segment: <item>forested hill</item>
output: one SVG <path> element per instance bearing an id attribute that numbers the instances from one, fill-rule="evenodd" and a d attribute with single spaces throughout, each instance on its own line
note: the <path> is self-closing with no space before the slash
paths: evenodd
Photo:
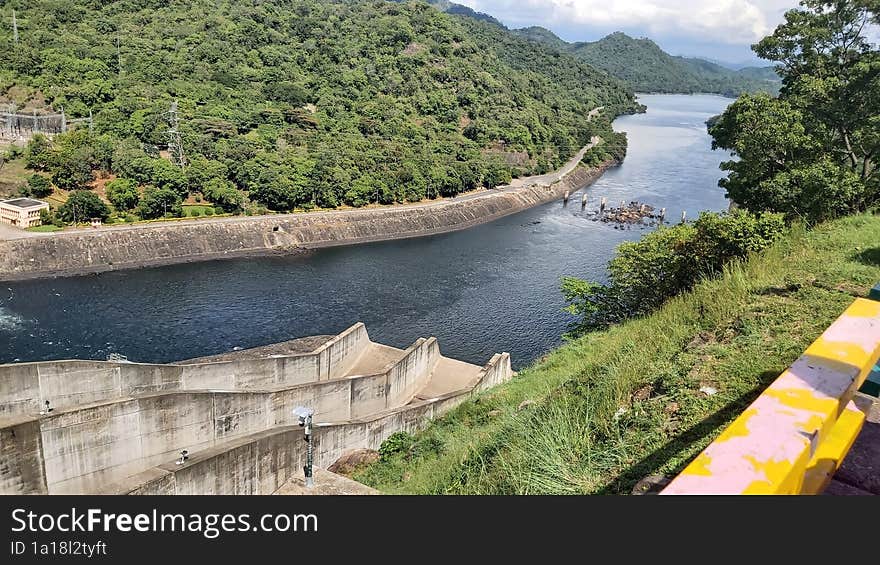
<path id="1" fill-rule="evenodd" d="M 428 3 L 445 12 L 451 14 L 463 16 L 492 23 L 501 27 L 505 27 L 500 21 L 488 14 L 476 11 L 464 5 L 454 3 L 447 0 L 426 0 Z M 405 2 L 409 0 L 393 0 L 396 1 Z"/>
<path id="2" fill-rule="evenodd" d="M 55 137 L 52 158 L 34 165 L 47 171 L 59 188 L 88 188 L 102 172 L 133 180 L 142 194 L 146 186 L 172 190 L 182 198 L 198 193 L 233 208 L 257 203 L 276 209 L 413 200 L 498 184 L 513 175 L 547 171 L 568 159 L 595 134 L 611 132 L 607 118 L 587 122 L 589 110 L 604 105 L 606 118 L 634 109 L 633 91 L 621 82 L 565 53 L 530 42 L 491 22 L 444 13 L 423 2 L 283 0 L 257 3 L 243 0 L 127 0 L 107 3 L 90 0 L 11 0 L 0 9 L 0 104 L 13 103 L 27 112 L 65 109 L 68 118 L 94 115 L 94 133 Z M 176 99 L 186 170 L 174 166 L 163 152 L 169 145 L 169 110 Z M 91 165 L 90 177 L 75 169 L 73 155 Z M 11 25 L 11 9 L 16 9 L 19 39 L 15 43 Z"/>
<path id="3" fill-rule="evenodd" d="M 614 76 L 627 82 L 638 92 L 683 93 L 705 92 L 734 96 L 747 92 L 763 91 L 776 94 L 781 83 L 772 68 L 747 68 L 736 71 L 702 59 L 678 57 L 670 55 L 649 39 L 634 39 L 621 32 L 617 32 L 595 42 L 569 44 L 544 28 L 533 27 L 515 31 L 533 41 L 543 43 L 571 53 L 584 61 L 607 71 Z"/>

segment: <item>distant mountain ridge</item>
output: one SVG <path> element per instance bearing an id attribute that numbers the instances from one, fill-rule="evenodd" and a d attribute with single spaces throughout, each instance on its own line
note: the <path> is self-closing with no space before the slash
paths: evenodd
<path id="1" fill-rule="evenodd" d="M 737 71 L 746 68 L 761 68 L 759 64 L 760 60 L 744 61 L 736 62 L 716 59 L 709 57 L 702 56 L 691 54 L 682 54 L 678 56 L 690 59 L 700 59 L 705 60 L 731 70 Z"/>
<path id="2" fill-rule="evenodd" d="M 513 31 L 530 40 L 548 45 L 570 53 L 593 66 L 603 69 L 613 76 L 627 82 L 636 92 L 655 93 L 712 93 L 735 97 L 745 92 L 765 91 L 775 95 L 778 91 L 781 82 L 772 67 L 749 67 L 736 71 L 704 59 L 673 56 L 665 52 L 655 43 L 648 38 L 636 39 L 621 32 L 615 32 L 595 42 L 568 43 L 545 28 L 534 26 Z"/>
<path id="3" fill-rule="evenodd" d="M 738 70 L 717 62 L 695 57 L 674 56 L 664 51 L 653 41 L 646 38 L 636 39 L 622 32 L 615 32 L 595 42 L 582 42 L 570 43 L 560 38 L 548 29 L 538 26 L 533 26 L 509 31 L 528 39 L 571 54 L 594 67 L 601 69 L 629 84 L 636 92 L 653 93 L 711 93 L 734 97 L 746 92 L 767 92 L 774 95 L 778 93 L 781 82 L 772 67 L 746 66 Z M 477 12 L 468 7 L 445 0 L 426 0 L 430 4 L 444 12 L 491 23 L 507 29 L 499 20 L 487 14 Z"/>

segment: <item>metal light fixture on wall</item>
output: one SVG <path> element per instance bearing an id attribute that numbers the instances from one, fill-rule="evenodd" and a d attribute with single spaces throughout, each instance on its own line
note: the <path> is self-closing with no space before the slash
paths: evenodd
<path id="1" fill-rule="evenodd" d="M 299 426 L 304 427 L 304 438 L 307 444 L 307 454 L 306 463 L 304 467 L 305 481 L 305 488 L 311 488 L 314 486 L 313 473 L 313 456 L 312 429 L 314 410 L 310 408 L 299 406 L 292 411 L 298 419 Z"/>

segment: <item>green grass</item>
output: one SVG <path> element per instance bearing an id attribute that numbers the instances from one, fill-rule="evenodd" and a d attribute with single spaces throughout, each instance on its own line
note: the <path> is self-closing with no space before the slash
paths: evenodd
<path id="1" fill-rule="evenodd" d="M 628 493 L 639 479 L 652 474 L 675 475 L 799 355 L 858 296 L 864 295 L 880 278 L 880 216 L 862 215 L 825 224 L 807 232 L 800 228 L 761 255 L 729 267 L 723 277 L 701 283 L 693 292 L 672 300 L 653 315 L 574 340 L 523 371 L 513 381 L 465 403 L 415 436 L 415 447 L 359 471 L 354 478 L 390 493 L 525 494 Z M 719 390 L 711 397 L 699 391 L 705 385 Z M 521 410 L 517 407 L 527 399 L 535 403 Z"/>
<path id="2" fill-rule="evenodd" d="M 0 169 L 0 199 L 16 196 L 19 189 L 27 185 L 27 179 L 34 173 L 25 169 L 24 163 L 24 159 L 21 158 L 9 161 L 6 161 Z"/>
<path id="3" fill-rule="evenodd" d="M 44 224 L 46 225 L 42 225 L 29 228 L 26 228 L 26 231 L 35 232 L 51 232 L 62 231 L 64 227 L 59 227 L 54 225 L 48 224 Z"/>
<path id="4" fill-rule="evenodd" d="M 195 216 L 198 217 L 206 217 L 206 210 L 210 209 L 212 211 L 212 215 L 216 215 L 218 214 L 213 214 L 214 210 L 214 206 L 210 205 L 182 205 L 184 216 L 189 217 Z"/>

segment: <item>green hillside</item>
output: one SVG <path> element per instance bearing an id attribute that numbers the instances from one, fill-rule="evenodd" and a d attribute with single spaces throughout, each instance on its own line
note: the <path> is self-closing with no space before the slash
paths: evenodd
<path id="1" fill-rule="evenodd" d="M 466 6 L 445 0 L 427 0 L 428 3 L 440 10 L 450 14 L 463 16 L 491 23 L 501 27 L 505 27 L 500 21 L 488 14 L 476 11 Z M 394 0 L 405 2 L 408 0 Z"/>
<path id="2" fill-rule="evenodd" d="M 474 494 L 562 494 L 629 493 L 637 481 L 652 474 L 673 476 L 691 460 L 859 296 L 864 296 L 880 277 L 880 215 L 863 214 L 829 222 L 806 232 L 799 227 L 763 253 L 726 269 L 722 277 L 702 282 L 693 291 L 673 299 L 653 314 L 575 339 L 518 374 L 513 381 L 485 393 L 436 421 L 413 438 L 401 437 L 385 446 L 384 460 L 358 472 L 356 479 L 391 493 Z M 705 394 L 702 387 L 713 387 L 718 393 Z"/>
<path id="3" fill-rule="evenodd" d="M 745 67 L 737 71 L 737 74 L 748 78 L 770 82 L 778 85 L 781 84 L 781 79 L 772 66 L 766 67 Z"/>
<path id="4" fill-rule="evenodd" d="M 629 83 L 636 92 L 655 93 L 694 93 L 698 92 L 715 93 L 734 97 L 745 92 L 765 91 L 775 94 L 781 83 L 772 68 L 748 68 L 736 71 L 702 59 L 678 57 L 670 55 L 649 39 L 634 39 L 621 32 L 616 32 L 596 42 L 568 44 L 546 29 L 538 27 L 531 27 L 515 31 L 521 35 L 533 41 L 546 44 L 573 54 L 583 61 L 605 70 L 614 76 Z"/>
<path id="5" fill-rule="evenodd" d="M 0 10 L 0 104 L 13 103 L 26 112 L 65 111 L 68 118 L 94 117 L 94 131 L 60 138 L 34 163 L 67 189 L 90 188 L 92 179 L 110 174 L 133 180 L 141 193 L 150 186 L 166 192 L 150 197 L 204 197 L 234 212 L 255 204 L 277 210 L 410 201 L 456 193 L 482 185 L 493 186 L 516 175 L 545 171 L 565 161 L 594 134 L 611 131 L 607 120 L 586 121 L 590 109 L 605 105 L 608 117 L 634 108 L 632 90 L 606 73 L 548 47 L 538 46 L 489 21 L 445 14 L 422 2 L 283 0 L 257 3 L 243 0 L 131 0 L 100 2 L 85 0 L 11 0 Z M 186 171 L 172 165 L 168 155 L 171 105 L 176 100 Z M 10 10 L 16 9 L 19 40 L 14 42 Z M 126 207 L 138 200 L 125 197 Z"/>
<path id="6" fill-rule="evenodd" d="M 571 44 L 558 37 L 551 31 L 539 26 L 532 26 L 515 30 L 516 33 L 533 41 L 546 44 L 562 50 L 567 50 L 571 48 Z"/>

